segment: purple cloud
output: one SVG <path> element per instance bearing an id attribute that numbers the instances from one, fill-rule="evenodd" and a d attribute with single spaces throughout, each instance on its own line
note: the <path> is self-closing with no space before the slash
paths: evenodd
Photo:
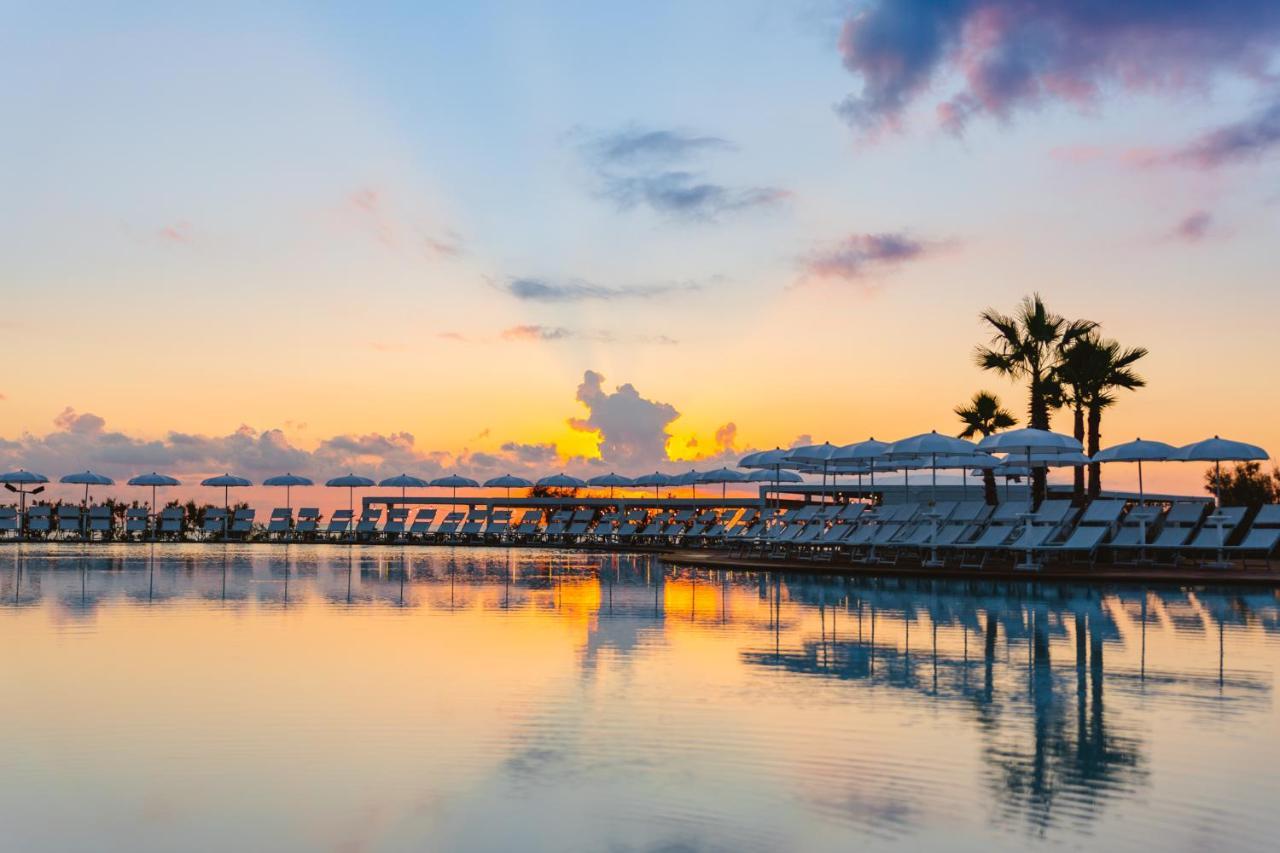
<path id="1" fill-rule="evenodd" d="M 1134 89 L 1173 89 L 1207 85 L 1222 69 L 1260 77 L 1280 43 L 1280 2 L 1265 0 L 1051 0 L 874 0 L 845 20 L 838 45 L 846 68 L 861 79 L 862 88 L 839 103 L 835 109 L 853 127 L 866 133 L 897 126 L 908 108 L 936 87 L 958 77 L 960 86 L 936 105 L 940 124 L 958 132 L 975 116 L 1011 117 L 1015 112 L 1051 101 L 1091 103 L 1106 86 Z"/>
<path id="2" fill-rule="evenodd" d="M 1280 148 L 1280 99 L 1277 99 L 1250 117 L 1221 127 L 1207 133 L 1183 148 L 1176 154 L 1174 159 L 1206 169 L 1234 163 L 1257 159 Z"/>
<path id="3" fill-rule="evenodd" d="M 881 233 L 877 234 L 854 234 L 833 245 L 805 256 L 801 261 L 802 274 L 807 277 L 853 281 L 871 278 L 888 273 L 902 265 L 925 257 L 937 248 L 936 244 L 924 242 L 901 233 Z"/>
<path id="4" fill-rule="evenodd" d="M 1209 211 L 1197 210 L 1185 217 L 1172 229 L 1171 236 L 1175 239 L 1187 242 L 1198 242 L 1207 236 L 1213 224 L 1213 216 Z"/>

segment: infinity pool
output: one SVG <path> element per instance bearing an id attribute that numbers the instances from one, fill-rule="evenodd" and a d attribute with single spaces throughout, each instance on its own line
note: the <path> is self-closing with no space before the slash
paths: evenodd
<path id="1" fill-rule="evenodd" d="M 140 546 L 10 546 L 0 552 L 0 848 L 7 850 L 226 850 L 815 851 L 859 848 L 1021 850 L 1030 847 L 1166 850 L 1273 849 L 1280 831 L 1280 719 L 1273 694 L 1280 661 L 1280 601 L 1272 591 L 1115 588 L 823 578 L 675 569 L 651 558 L 564 552 L 319 546 Z"/>

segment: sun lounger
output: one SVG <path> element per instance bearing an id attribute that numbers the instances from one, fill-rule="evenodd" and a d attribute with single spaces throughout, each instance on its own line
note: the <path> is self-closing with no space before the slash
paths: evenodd
<path id="1" fill-rule="evenodd" d="M 316 508 L 304 507 L 299 510 L 297 523 L 294 529 L 294 535 L 306 537 L 314 536 L 319 530 L 320 521 L 322 516 L 320 510 Z"/>
<path id="2" fill-rule="evenodd" d="M 439 537 L 443 539 L 451 539 L 457 535 L 459 526 L 464 522 L 465 515 L 462 511 L 454 510 L 447 513 L 445 517 L 442 521 L 437 531 Z"/>
<path id="3" fill-rule="evenodd" d="M 1246 507 L 1221 507 L 1207 517 L 1186 547 L 1186 551 L 1209 552 L 1214 553 L 1221 551 L 1225 554 L 1227 543 L 1245 516 Z"/>
<path id="4" fill-rule="evenodd" d="M 433 508 L 420 508 L 415 515 L 408 534 L 415 539 L 425 539 L 432 534 L 432 527 L 437 514 L 437 510 Z"/>
<path id="5" fill-rule="evenodd" d="M 1244 537 L 1237 544 L 1228 546 L 1223 550 L 1234 557 L 1238 557 L 1247 567 L 1250 555 L 1260 557 L 1265 565 L 1269 565 L 1271 557 L 1280 545 L 1280 505 L 1269 504 L 1261 507 Z"/>
<path id="6" fill-rule="evenodd" d="M 410 509 L 406 507 L 389 507 L 387 513 L 387 519 L 382 531 L 385 538 L 389 541 L 397 541 L 405 536 L 407 527 Z"/>
<path id="7" fill-rule="evenodd" d="M 126 509 L 125 518 L 125 533 L 131 535 L 135 534 L 144 535 L 149 531 L 149 513 L 146 507 L 130 507 Z"/>
<path id="8" fill-rule="evenodd" d="M 593 521 L 595 514 L 593 510 L 580 510 L 573 513 L 565 534 L 567 539 L 572 540 L 579 540 L 587 535 L 589 527 Z"/>
<path id="9" fill-rule="evenodd" d="M 540 532 L 542 513 L 537 510 L 526 510 L 523 514 L 515 531 L 515 536 L 523 541 L 528 541 L 537 537 Z"/>
<path id="10" fill-rule="evenodd" d="M 363 509 L 356 524 L 355 532 L 357 539 L 370 539 L 377 531 L 378 525 L 382 518 L 382 510 L 379 508 Z"/>
<path id="11" fill-rule="evenodd" d="M 1075 557 L 1084 556 L 1092 563 L 1099 547 L 1108 533 L 1109 526 L 1104 524 L 1093 524 L 1087 525 L 1081 524 L 1076 527 L 1064 542 L 1054 545 L 1040 546 L 1039 552 L 1050 555 L 1070 555 Z"/>
<path id="12" fill-rule="evenodd" d="M 185 510 L 180 506 L 172 506 L 164 508 L 160 517 L 160 534 L 176 537 L 183 533 L 185 519 Z"/>
<path id="13" fill-rule="evenodd" d="M 326 527 L 325 534 L 331 538 L 345 538 L 350 532 L 354 514 L 352 510 L 348 509 L 338 509 L 333 512 Z"/>
<path id="14" fill-rule="evenodd" d="M 89 508 L 88 529 L 89 535 L 98 534 L 104 539 L 113 534 L 113 521 L 110 506 L 94 505 Z"/>
<path id="15" fill-rule="evenodd" d="M 83 531 L 82 524 L 82 508 L 78 505 L 71 505 L 63 504 L 58 506 L 56 516 L 57 531 L 61 533 L 81 535 Z"/>
<path id="16" fill-rule="evenodd" d="M 251 534 L 254 521 L 256 517 L 256 511 L 252 508 L 241 508 L 235 510 L 232 520 L 231 527 L 231 534 L 243 539 L 248 537 Z"/>
<path id="17" fill-rule="evenodd" d="M 28 506 L 27 513 L 27 530 L 30 535 L 42 537 L 51 531 L 53 526 L 52 515 L 52 508 L 47 505 Z"/>
<path id="18" fill-rule="evenodd" d="M 17 509 L 10 507 L 0 507 L 0 533 L 12 533 L 16 534 L 18 530 Z"/>
<path id="19" fill-rule="evenodd" d="M 472 509 L 461 527 L 460 536 L 466 539 L 477 539 L 481 537 L 485 526 L 489 518 L 489 511 L 482 509 Z"/>
<path id="20" fill-rule="evenodd" d="M 290 508 L 273 508 L 268 522 L 267 531 L 268 536 L 275 536 L 279 538 L 283 538 L 292 532 L 292 512 Z"/>
<path id="21" fill-rule="evenodd" d="M 487 541 L 500 541 L 505 539 L 510 529 L 511 511 L 507 510 L 495 510 L 491 514 L 484 529 L 484 536 Z"/>
<path id="22" fill-rule="evenodd" d="M 209 507 L 205 510 L 200 532 L 207 537 L 212 536 L 222 536 L 229 528 L 226 510 L 221 507 Z"/>

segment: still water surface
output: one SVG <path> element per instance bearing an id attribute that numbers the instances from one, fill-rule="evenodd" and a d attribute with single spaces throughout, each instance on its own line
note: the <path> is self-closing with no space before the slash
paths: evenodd
<path id="1" fill-rule="evenodd" d="M 1271 591 L 1154 589 L 820 578 L 675 569 L 651 558 L 544 551 L 164 545 L 96 548 L 24 546 L 0 550 L 0 848 L 7 850 L 416 850 L 817 851 L 849 848 L 1271 850 L 1280 831 L 1280 721 L 1273 698 L 1280 657 L 1280 602 Z"/>

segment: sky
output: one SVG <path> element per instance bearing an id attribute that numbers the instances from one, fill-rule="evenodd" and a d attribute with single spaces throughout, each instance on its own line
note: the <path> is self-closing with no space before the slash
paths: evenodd
<path id="1" fill-rule="evenodd" d="M 158 469 L 191 481 L 228 470 L 256 480 L 287 469 L 322 479 L 352 470 L 369 476 L 677 470 L 723 464 L 754 448 L 958 430 L 952 408 L 986 388 L 1021 415 L 1025 391 L 974 366 L 984 307 L 1007 311 L 1035 291 L 1058 313 L 1098 321 L 1107 335 L 1151 351 L 1139 368 L 1150 386 L 1122 398 L 1103 420 L 1103 445 L 1140 436 L 1180 444 L 1215 434 L 1280 448 L 1280 408 L 1270 367 L 1278 306 L 1274 253 L 1280 224 L 1280 5 L 1264 0 L 1218 3 L 1187 0 L 866 0 L 862 2 L 478 3 L 425 4 L 3 4 L 0 159 L 0 322 L 10 361 L 0 381 L 0 463 L 54 475 L 90 467 L 117 477 Z M 1200 469 L 1172 464 L 1147 471 L 1148 487 L 1199 490 Z"/>

